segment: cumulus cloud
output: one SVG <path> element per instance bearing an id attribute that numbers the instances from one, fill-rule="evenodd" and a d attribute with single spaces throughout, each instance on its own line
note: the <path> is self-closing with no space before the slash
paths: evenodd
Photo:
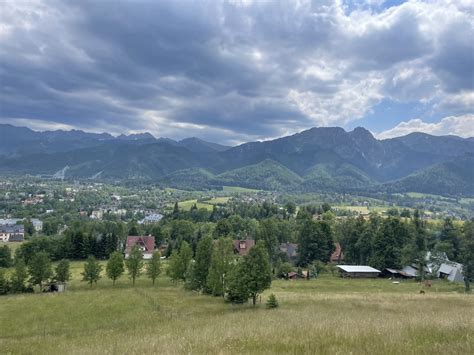
<path id="1" fill-rule="evenodd" d="M 470 137 L 474 137 L 474 115 L 470 114 L 469 115 L 445 117 L 436 123 L 429 123 L 425 122 L 420 119 L 413 119 L 406 122 L 402 122 L 393 128 L 382 132 L 376 135 L 377 138 L 382 139 L 392 138 L 409 134 L 415 132 L 421 132 L 436 135 L 454 135 L 467 138 Z"/>
<path id="2" fill-rule="evenodd" d="M 411 1 L 388 8 L 383 0 L 357 1 L 338 0 L 279 2 L 245 1 L 148 1 L 132 2 L 35 0 L 7 1 L 0 3 L 0 117 L 2 121 L 30 122 L 29 126 L 68 127 L 116 133 L 149 130 L 155 135 L 178 138 L 193 135 L 228 143 L 269 138 L 315 126 L 347 125 L 352 121 L 361 120 L 385 99 L 400 102 L 423 102 L 433 114 L 448 116 L 472 113 L 473 77 L 473 48 L 470 40 L 474 35 L 472 7 L 465 1 Z"/>

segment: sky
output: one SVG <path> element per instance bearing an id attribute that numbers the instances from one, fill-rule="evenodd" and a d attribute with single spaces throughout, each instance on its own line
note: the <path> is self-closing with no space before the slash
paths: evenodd
<path id="1" fill-rule="evenodd" d="M 419 131 L 437 135 L 453 134 L 465 137 L 474 136 L 474 9 L 471 0 L 411 1 L 357 0 L 277 1 L 227 0 L 111 1 L 3 0 L 0 4 L 0 122 L 39 130 L 74 129 L 115 134 L 147 131 L 158 137 L 180 139 L 193 136 L 226 144 L 275 138 L 318 126 L 339 126 L 349 130 L 359 126 L 367 128 L 378 138 L 388 138 Z"/>

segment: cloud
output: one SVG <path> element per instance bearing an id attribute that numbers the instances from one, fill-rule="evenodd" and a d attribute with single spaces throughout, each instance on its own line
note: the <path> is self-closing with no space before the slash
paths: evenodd
<path id="1" fill-rule="evenodd" d="M 348 2 L 337 0 L 281 2 L 244 1 L 147 1 L 133 2 L 29 0 L 25 1 L 8 1 L 0 3 L 0 118 L 4 121 L 22 120 L 44 126 L 71 127 L 87 130 L 117 133 L 149 130 L 155 135 L 176 138 L 193 135 L 226 143 L 269 138 L 315 126 L 348 125 L 351 121 L 361 120 L 378 104 L 384 100 L 410 103 L 421 101 L 429 107 L 426 115 L 449 116 L 472 113 L 473 77 L 473 49 L 470 39 L 473 35 L 472 9 L 466 1 L 412 1 L 390 7 L 380 0 Z"/>
<path id="2" fill-rule="evenodd" d="M 445 117 L 437 123 L 429 123 L 425 122 L 420 119 L 413 119 L 409 121 L 400 123 L 393 128 L 376 134 L 376 137 L 380 139 L 386 139 L 406 135 L 415 132 L 421 132 L 436 135 L 454 135 L 467 138 L 470 137 L 474 137 L 474 115 L 470 114 L 469 115 Z"/>

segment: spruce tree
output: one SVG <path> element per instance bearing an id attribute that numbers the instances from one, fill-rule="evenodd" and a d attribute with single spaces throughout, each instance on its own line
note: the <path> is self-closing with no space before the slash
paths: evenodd
<path id="1" fill-rule="evenodd" d="M 87 259 L 85 264 L 84 265 L 84 269 L 82 273 L 81 274 L 83 277 L 82 281 L 85 281 L 89 283 L 90 287 L 92 287 L 92 284 L 97 282 L 101 277 L 102 265 L 101 266 L 97 260 L 96 260 L 94 256 L 90 255 Z"/>
<path id="2" fill-rule="evenodd" d="M 7 268 L 11 266 L 12 262 L 11 251 L 8 245 L 2 245 L 4 246 L 0 247 L 0 268 Z"/>
<path id="3" fill-rule="evenodd" d="M 138 246 L 134 246 L 131 251 L 128 258 L 125 263 L 129 274 L 129 276 L 132 281 L 133 287 L 135 284 L 136 279 L 140 276 L 143 265 L 143 256 Z"/>
<path id="4" fill-rule="evenodd" d="M 278 302 L 274 294 L 270 294 L 266 303 L 266 307 L 270 309 L 276 308 L 280 307 L 279 306 Z"/>
<path id="5" fill-rule="evenodd" d="M 106 273 L 107 277 L 111 279 L 113 282 L 113 286 L 115 286 L 115 283 L 118 278 L 124 273 L 124 261 L 122 253 L 118 251 L 116 251 L 111 254 L 106 266 Z"/>

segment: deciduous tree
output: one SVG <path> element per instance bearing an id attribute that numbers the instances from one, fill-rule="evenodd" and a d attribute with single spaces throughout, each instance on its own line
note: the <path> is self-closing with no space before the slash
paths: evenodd
<path id="1" fill-rule="evenodd" d="M 138 246 L 134 246 L 131 251 L 128 258 L 125 263 L 130 277 L 132 281 L 133 287 L 135 284 L 136 279 L 140 276 L 143 265 L 143 256 Z"/>
<path id="2" fill-rule="evenodd" d="M 113 285 L 114 287 L 116 281 L 124 272 L 124 261 L 122 253 L 118 251 L 116 251 L 111 254 L 106 266 L 106 273 L 107 277 L 111 279 L 113 281 Z"/>
<path id="3" fill-rule="evenodd" d="M 92 255 L 87 258 L 85 265 L 84 263 L 84 271 L 81 273 L 83 277 L 82 281 L 85 281 L 89 283 L 90 287 L 92 287 L 92 284 L 97 282 L 101 277 L 102 265 L 101 266 L 97 260 Z"/>

